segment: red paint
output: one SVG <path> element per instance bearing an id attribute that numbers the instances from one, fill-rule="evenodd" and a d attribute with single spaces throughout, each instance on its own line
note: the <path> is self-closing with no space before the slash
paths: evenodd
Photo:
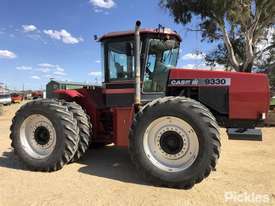
<path id="1" fill-rule="evenodd" d="M 115 144 L 118 146 L 128 146 L 128 142 L 129 128 L 131 127 L 133 116 L 134 111 L 133 108 L 135 107 L 116 107 L 112 109 L 113 111 L 113 118 L 114 132 L 114 136 Z"/>
<path id="2" fill-rule="evenodd" d="M 171 69 L 169 79 L 183 79 L 206 78 L 231 78 L 231 84 L 229 87 L 229 119 L 258 119 L 263 112 L 267 114 L 269 107 L 269 100 L 270 96 L 269 91 L 269 85 L 267 76 L 264 74 L 244 73 L 236 72 L 214 71 L 200 70 L 178 69 Z"/>
<path id="3" fill-rule="evenodd" d="M 80 97 L 84 97 L 83 96 L 79 91 L 75 90 L 71 90 L 59 89 L 61 90 L 57 90 L 53 91 L 53 93 L 61 95 L 66 95 L 72 98 Z"/>
<path id="4" fill-rule="evenodd" d="M 103 92 L 105 94 L 128 94 L 135 93 L 135 89 L 133 88 L 128 88 L 124 89 L 104 89 Z"/>
<path id="5" fill-rule="evenodd" d="M 97 109 L 96 98 L 92 98 L 92 96 L 90 93 L 90 91 L 84 88 L 83 89 L 73 90 L 55 90 L 54 93 L 61 95 L 67 100 L 70 101 L 74 101 L 83 107 L 90 117 L 90 120 L 93 126 L 93 133 L 97 134 L 98 125 L 97 116 Z"/>
<path id="6" fill-rule="evenodd" d="M 99 87 L 95 89 L 86 89 L 86 88 L 75 90 L 56 90 L 55 93 L 64 96 L 62 97 L 69 101 L 74 101 L 81 105 L 86 111 L 89 116 L 90 116 L 91 122 L 93 126 L 92 130 L 93 134 L 92 134 L 95 141 L 100 142 L 106 142 L 108 143 L 113 142 L 119 146 L 128 146 L 128 133 L 132 123 L 133 113 L 133 107 L 122 107 L 106 108 L 104 104 L 104 98 L 105 94 L 126 93 L 132 93 L 135 91 L 133 88 L 127 89 L 104 89 Z M 100 122 L 101 114 L 105 112 L 111 112 L 113 117 L 113 129 L 114 129 L 112 138 L 105 133 L 110 131 L 105 131 L 101 121 Z"/>
<path id="7" fill-rule="evenodd" d="M 32 98 L 34 99 L 39 98 L 43 98 L 43 92 L 41 91 L 36 91 L 32 92 Z"/>
<path id="8" fill-rule="evenodd" d="M 13 103 L 21 103 L 19 102 L 23 101 L 23 95 L 16 94 L 12 94 L 11 97 Z"/>

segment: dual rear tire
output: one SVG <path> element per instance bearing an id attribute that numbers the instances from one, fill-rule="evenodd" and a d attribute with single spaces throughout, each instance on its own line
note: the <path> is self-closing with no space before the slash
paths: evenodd
<path id="1" fill-rule="evenodd" d="M 91 126 L 88 118 L 82 108 L 74 102 L 65 102 L 53 100 L 37 100 L 28 103 L 21 107 L 12 121 L 11 132 L 12 145 L 15 152 L 19 157 L 30 169 L 38 171 L 55 171 L 60 169 L 67 163 L 78 160 L 86 151 L 88 149 L 90 142 L 90 132 Z"/>

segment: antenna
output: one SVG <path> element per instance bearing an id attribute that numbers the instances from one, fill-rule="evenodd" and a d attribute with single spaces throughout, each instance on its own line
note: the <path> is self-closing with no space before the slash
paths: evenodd
<path id="1" fill-rule="evenodd" d="M 165 31 L 165 27 L 163 25 L 159 24 L 158 26 L 158 30 L 160 33 L 162 29 L 163 33 Z"/>

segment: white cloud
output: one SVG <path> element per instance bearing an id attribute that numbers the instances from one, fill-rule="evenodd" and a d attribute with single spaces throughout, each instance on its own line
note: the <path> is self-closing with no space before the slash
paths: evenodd
<path id="1" fill-rule="evenodd" d="M 16 54 L 8 50 L 0 50 L 0 58 L 12 59 L 16 58 Z"/>
<path id="2" fill-rule="evenodd" d="M 95 7 L 106 9 L 110 9 L 114 7 L 115 5 L 115 4 L 114 0 L 90 0 L 89 2 Z M 97 10 L 99 10 L 98 8 Z"/>
<path id="3" fill-rule="evenodd" d="M 22 25 L 22 27 L 25 33 L 26 32 L 33 32 L 37 30 L 37 27 L 33 25 Z"/>
<path id="4" fill-rule="evenodd" d="M 60 72 L 64 72 L 65 70 L 59 66 L 57 64 L 56 70 Z"/>
<path id="5" fill-rule="evenodd" d="M 40 80 L 40 77 L 35 75 L 31 76 L 32 79 Z"/>
<path id="6" fill-rule="evenodd" d="M 88 75 L 93 76 L 101 76 L 103 74 L 100 72 L 95 72 L 97 71 L 88 73 Z"/>
<path id="7" fill-rule="evenodd" d="M 63 71 L 56 71 L 52 74 L 62 76 L 66 76 L 67 74 Z"/>
<path id="8" fill-rule="evenodd" d="M 83 41 L 83 38 L 79 37 L 80 38 L 73 37 L 70 33 L 63 29 L 59 31 L 55 30 L 44 30 L 44 33 L 48 35 L 49 36 L 51 37 L 49 38 L 60 40 L 64 43 L 67 44 L 75 44 L 79 43 Z"/>
<path id="9" fill-rule="evenodd" d="M 58 66 L 56 65 L 55 65 L 47 63 L 42 63 L 37 65 L 40 67 L 45 68 L 55 68 Z"/>
<path id="10" fill-rule="evenodd" d="M 18 70 L 27 71 L 28 70 L 32 70 L 32 67 L 28 66 L 19 66 L 15 68 Z"/>
<path id="11" fill-rule="evenodd" d="M 100 63 L 102 62 L 99 60 L 94 61 L 99 64 Z"/>
<path id="12" fill-rule="evenodd" d="M 38 64 L 38 66 L 39 68 L 37 70 L 44 73 L 50 73 L 51 71 L 51 74 L 47 74 L 50 76 L 55 75 L 64 76 L 68 74 L 65 73 L 65 69 L 60 66 L 61 65 L 57 65 L 46 63 L 42 63 Z"/>
<path id="13" fill-rule="evenodd" d="M 94 12 L 96 13 L 100 13 L 104 11 L 102 9 L 94 8 Z"/>
<path id="14" fill-rule="evenodd" d="M 51 69 L 49 68 L 43 67 L 45 68 L 41 67 L 43 68 L 38 68 L 37 70 L 44 73 L 47 73 L 51 71 Z"/>
<path id="15" fill-rule="evenodd" d="M 185 64 L 187 65 L 179 66 L 185 69 L 194 69 L 195 68 L 195 64 Z"/>
<path id="16" fill-rule="evenodd" d="M 44 44 L 47 44 L 47 41 L 45 40 L 44 39 L 40 34 L 36 33 L 28 33 L 26 36 L 31 39 L 36 41 L 40 41 Z"/>
<path id="17" fill-rule="evenodd" d="M 205 55 L 204 53 L 198 53 L 200 54 L 192 53 L 189 53 L 185 54 L 182 58 L 182 60 L 200 60 L 204 59 Z"/>

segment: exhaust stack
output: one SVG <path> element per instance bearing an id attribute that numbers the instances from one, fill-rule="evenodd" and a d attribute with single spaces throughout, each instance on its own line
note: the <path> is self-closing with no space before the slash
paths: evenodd
<path id="1" fill-rule="evenodd" d="M 140 76 L 141 78 L 140 72 L 141 74 L 140 61 L 140 29 L 141 23 L 140 21 L 136 21 L 135 32 L 135 55 L 134 53 L 135 59 L 135 82 L 136 86 L 135 103 L 136 105 L 140 105 L 141 103 L 141 81 Z"/>

